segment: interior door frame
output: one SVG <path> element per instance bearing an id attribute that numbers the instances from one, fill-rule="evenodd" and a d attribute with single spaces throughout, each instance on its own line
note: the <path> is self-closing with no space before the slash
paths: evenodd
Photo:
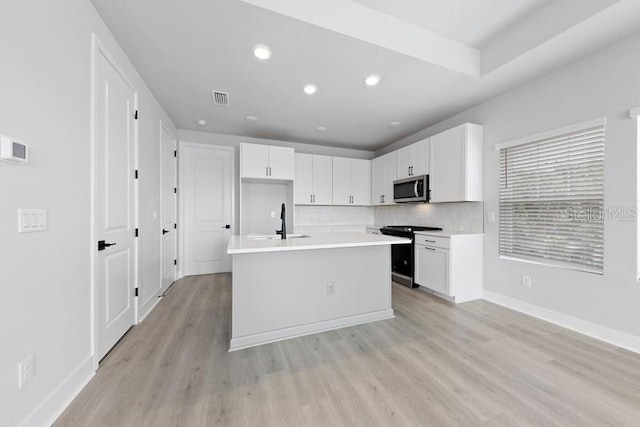
<path id="1" fill-rule="evenodd" d="M 161 203 L 160 210 L 160 222 L 158 231 L 162 237 L 162 233 L 164 220 L 164 196 L 162 184 L 164 177 L 164 163 L 163 154 L 164 144 L 162 136 L 162 132 L 164 131 L 171 137 L 174 142 L 174 150 L 178 152 L 178 139 L 162 120 L 160 122 L 160 174 L 161 178 L 160 193 L 160 199 Z M 160 295 L 167 291 L 162 285 L 163 277 L 163 256 L 164 242 L 162 238 L 160 240 L 160 252 L 161 256 L 160 265 Z M 175 246 L 174 251 L 179 267 L 181 258 L 178 252 L 178 242 L 181 234 L 179 225 L 177 229 L 173 229 L 176 234 L 174 246 Z M 174 197 L 175 201 L 174 212 L 174 216 L 177 225 L 179 222 L 179 194 Z M 174 188 L 178 188 L 178 184 L 179 180 L 178 175 L 180 169 L 179 166 L 179 161 L 177 157 L 174 162 L 175 164 L 175 177 Z M 174 272 L 175 280 L 179 279 L 179 269 L 176 265 Z"/>
<path id="2" fill-rule="evenodd" d="M 99 365 L 98 350 L 98 325 L 97 271 L 96 267 L 98 254 L 96 250 L 97 235 L 96 228 L 96 187 L 97 179 L 96 134 L 96 123 L 97 99 L 96 86 L 97 60 L 101 54 L 131 88 L 134 94 L 134 110 L 138 111 L 139 99 L 139 91 L 137 87 L 123 70 L 115 58 L 101 41 L 96 34 L 91 33 L 91 66 L 90 119 L 90 239 L 88 247 L 90 255 L 90 298 L 91 350 L 94 370 L 98 369 Z M 133 120 L 133 142 L 134 146 L 133 167 L 138 171 L 139 163 L 139 128 L 137 120 Z M 134 207 L 134 228 L 139 228 L 139 180 L 133 179 Z M 135 285 L 137 289 L 139 278 L 139 240 L 134 238 L 133 263 Z M 134 314 L 134 325 L 138 323 L 138 297 L 133 296 Z"/>
<path id="3" fill-rule="evenodd" d="M 179 140 L 178 143 L 178 230 L 184 230 L 185 225 L 184 220 L 186 216 L 184 194 L 186 192 L 181 189 L 180 184 L 185 181 L 184 154 L 184 148 L 191 148 L 229 151 L 231 157 L 231 166 L 230 170 L 231 178 L 231 199 L 230 204 L 231 234 L 237 234 L 239 225 L 236 216 L 236 183 L 237 179 L 236 174 L 236 165 L 237 161 L 236 148 L 232 146 L 224 146 L 209 144 L 187 142 Z M 179 247 L 178 254 L 178 259 L 183 261 L 178 263 L 178 279 L 184 278 L 185 248 L 185 233 L 178 233 L 178 243 Z"/>

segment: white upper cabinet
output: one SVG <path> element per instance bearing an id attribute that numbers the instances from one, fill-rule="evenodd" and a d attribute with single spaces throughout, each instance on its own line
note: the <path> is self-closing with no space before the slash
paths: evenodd
<path id="1" fill-rule="evenodd" d="M 397 150 L 397 179 L 407 178 L 408 177 L 429 174 L 430 161 L 429 160 L 429 151 L 430 139 L 428 138 Z"/>
<path id="2" fill-rule="evenodd" d="M 364 205 L 366 206 L 371 205 L 371 160 L 351 159 L 351 182 L 352 204 L 359 205 Z"/>
<path id="3" fill-rule="evenodd" d="M 300 205 L 332 205 L 332 157 L 328 156 L 295 153 L 295 204 Z"/>
<path id="4" fill-rule="evenodd" d="M 371 205 L 371 162 L 367 160 L 333 157 L 333 180 L 332 184 L 333 190 L 333 205 Z"/>
<path id="5" fill-rule="evenodd" d="M 295 169 L 294 165 L 295 161 L 293 148 L 244 143 L 240 143 L 240 147 L 241 169 L 240 174 L 241 178 L 257 178 L 264 179 L 293 180 Z"/>
<path id="6" fill-rule="evenodd" d="M 430 174 L 431 203 L 443 202 L 483 201 L 482 182 L 483 152 L 483 126 L 467 123 L 431 137 L 430 148 L 430 159 L 431 163 Z"/>
<path id="7" fill-rule="evenodd" d="M 376 205 L 393 204 L 393 182 L 397 179 L 396 175 L 397 167 L 397 150 L 374 159 L 371 163 L 372 171 L 372 204 Z"/>

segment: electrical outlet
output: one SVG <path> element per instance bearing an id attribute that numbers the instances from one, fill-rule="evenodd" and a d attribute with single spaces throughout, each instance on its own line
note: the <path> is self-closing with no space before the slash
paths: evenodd
<path id="1" fill-rule="evenodd" d="M 494 212 L 490 212 L 486 214 L 487 222 L 490 223 L 495 223 L 496 219 L 496 215 Z"/>
<path id="2" fill-rule="evenodd" d="M 522 275 L 521 279 L 521 283 L 523 287 L 530 288 L 532 287 L 532 281 L 531 277 L 526 275 Z"/>
<path id="3" fill-rule="evenodd" d="M 21 388 L 25 386 L 33 377 L 35 373 L 35 364 L 34 355 L 32 354 L 18 364 L 18 387 Z"/>
<path id="4" fill-rule="evenodd" d="M 327 285 L 327 295 L 335 295 L 336 288 L 335 286 L 335 282 L 328 282 Z"/>
<path id="5" fill-rule="evenodd" d="M 275 216 L 275 211 L 271 211 L 270 213 L 270 217 L 273 218 L 275 218 L 276 214 Z"/>

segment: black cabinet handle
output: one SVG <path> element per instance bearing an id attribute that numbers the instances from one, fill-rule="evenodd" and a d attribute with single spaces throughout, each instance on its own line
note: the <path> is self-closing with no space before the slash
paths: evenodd
<path id="1" fill-rule="evenodd" d="M 167 230 L 163 229 L 162 232 L 163 235 L 167 234 L 168 232 L 169 234 L 169 230 Z"/>
<path id="2" fill-rule="evenodd" d="M 108 247 L 116 245 L 116 243 L 106 243 L 105 240 L 102 240 L 98 241 L 98 251 L 102 251 L 106 249 Z"/>
<path id="3" fill-rule="evenodd" d="M 224 229 L 230 229 L 231 225 L 229 224 L 227 224 L 221 227 Z"/>

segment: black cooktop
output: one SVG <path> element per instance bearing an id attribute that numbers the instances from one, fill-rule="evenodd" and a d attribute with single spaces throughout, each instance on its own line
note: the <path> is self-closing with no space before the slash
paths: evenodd
<path id="1" fill-rule="evenodd" d="M 405 235 L 408 237 L 412 237 L 413 233 L 417 231 L 440 231 L 443 229 L 439 227 L 418 226 L 404 225 L 389 225 L 381 228 L 381 233 L 384 234 Z"/>

